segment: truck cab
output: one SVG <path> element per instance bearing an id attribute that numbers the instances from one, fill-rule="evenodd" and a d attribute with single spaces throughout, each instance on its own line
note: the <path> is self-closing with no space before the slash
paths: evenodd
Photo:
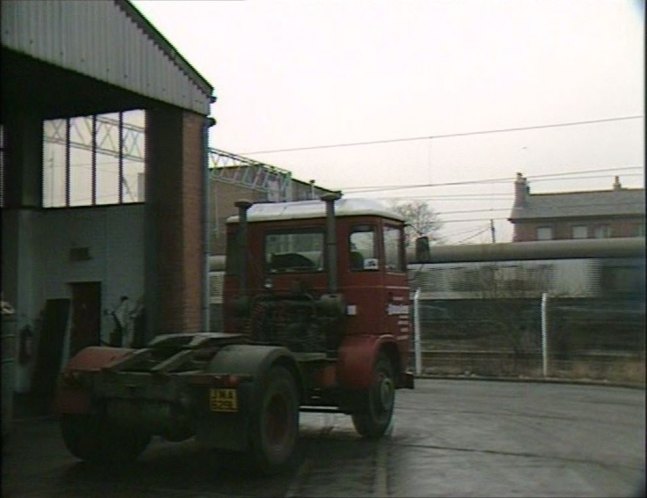
<path id="1" fill-rule="evenodd" d="M 255 204 L 239 202 L 239 215 L 229 219 L 227 229 L 228 245 L 224 292 L 224 332 L 246 335 L 252 343 L 280 345 L 292 351 L 299 360 L 305 381 L 302 406 L 325 405 L 336 406 L 345 412 L 355 414 L 367 410 L 366 391 L 376 384 L 376 363 L 383 365 L 391 378 L 383 382 L 378 409 L 392 411 L 392 399 L 395 388 L 412 386 L 412 377 L 407 371 L 410 338 L 409 299 L 404 246 L 404 220 L 375 201 L 363 199 L 342 199 L 332 193 L 320 201 Z M 359 432 L 369 436 L 380 435 L 385 429 L 384 424 L 364 424 L 355 421 Z"/>

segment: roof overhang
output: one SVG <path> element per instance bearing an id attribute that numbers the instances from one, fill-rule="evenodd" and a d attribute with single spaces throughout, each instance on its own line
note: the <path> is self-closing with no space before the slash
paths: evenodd
<path id="1" fill-rule="evenodd" d="M 100 1 L 102 2 L 54 0 L 43 1 L 3 0 L 1 27 L 3 56 L 9 56 L 9 60 L 3 59 L 3 86 L 7 83 L 17 86 L 16 92 L 38 91 L 39 95 L 29 94 L 30 99 L 81 99 L 72 93 L 86 86 L 87 93 L 101 93 L 93 97 L 100 102 L 105 92 L 108 99 L 117 95 L 123 106 L 141 106 L 143 101 L 159 101 L 204 115 L 208 115 L 214 89 L 127 0 Z M 57 86 L 51 91 L 47 81 L 33 81 L 51 73 L 55 75 Z M 126 93 L 133 94 L 128 100 Z M 60 71 L 69 73 L 64 77 Z M 53 90 L 60 90 L 53 96 Z M 8 81 L 5 76 L 14 78 Z"/>

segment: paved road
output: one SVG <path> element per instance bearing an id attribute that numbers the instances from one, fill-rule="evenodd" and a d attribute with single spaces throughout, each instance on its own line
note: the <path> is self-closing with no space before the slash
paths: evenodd
<path id="1" fill-rule="evenodd" d="M 124 469 L 96 469 L 79 462 L 67 454 L 59 437 L 56 420 L 44 419 L 16 421 L 10 438 L 3 447 L 2 496 L 18 498 L 45 497 L 150 497 L 169 498 L 243 496 L 365 496 L 369 497 L 406 496 L 637 496 L 645 468 L 645 392 L 633 389 L 578 385 L 438 380 L 419 380 L 415 391 L 399 391 L 396 418 L 390 437 L 378 443 L 358 439 L 347 416 L 327 414 L 302 414 L 300 459 L 293 472 L 273 478 L 252 477 L 240 462 L 201 448 L 191 441 L 177 444 L 154 441 L 138 462 Z"/>

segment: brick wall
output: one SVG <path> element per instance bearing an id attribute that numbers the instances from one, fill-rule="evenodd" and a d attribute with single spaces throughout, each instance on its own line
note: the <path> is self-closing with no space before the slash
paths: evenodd
<path id="1" fill-rule="evenodd" d="M 182 331 L 197 331 L 202 330 L 203 299 L 202 288 L 204 276 L 204 242 L 203 184 L 204 152 L 203 135 L 204 117 L 196 114 L 185 112 L 183 118 L 183 161 L 181 191 L 182 213 L 182 239 L 183 243 L 182 264 L 183 268 L 182 295 Z"/>
<path id="2" fill-rule="evenodd" d="M 147 111 L 147 168 L 146 197 L 147 220 L 146 277 L 147 308 L 151 310 L 149 332 L 153 334 L 202 331 L 204 256 L 203 249 L 204 242 L 202 202 L 203 195 L 202 178 L 204 144 L 202 127 L 204 118 L 199 115 L 167 107 Z"/>
<path id="3" fill-rule="evenodd" d="M 598 218 L 594 220 L 588 219 L 577 219 L 554 221 L 556 220 L 534 221 L 521 223 L 519 222 L 515 223 L 513 241 L 516 242 L 533 241 L 537 240 L 537 229 L 540 227 L 552 227 L 554 240 L 568 239 L 572 238 L 573 225 L 583 225 L 588 227 L 589 233 L 589 238 L 593 238 L 595 228 L 601 225 L 608 225 L 610 229 L 610 237 L 631 237 L 644 235 L 644 217 L 629 217 L 627 218 Z"/>

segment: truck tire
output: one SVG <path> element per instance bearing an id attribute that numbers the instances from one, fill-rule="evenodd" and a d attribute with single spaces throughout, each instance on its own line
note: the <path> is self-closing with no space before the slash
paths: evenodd
<path id="1" fill-rule="evenodd" d="M 361 436 L 371 439 L 377 439 L 384 435 L 391 423 L 395 401 L 395 383 L 392 364 L 384 354 L 380 354 L 374 366 L 374 383 L 362 395 L 361 407 L 352 416 L 353 423 L 356 430 Z"/>
<path id="2" fill-rule="evenodd" d="M 94 414 L 62 414 L 60 420 L 62 436 L 66 447 L 73 455 L 82 460 L 94 463 L 127 463 L 133 461 L 144 451 L 151 439 L 150 435 L 135 429 L 118 427 L 101 416 Z"/>
<path id="3" fill-rule="evenodd" d="M 285 368 L 281 366 L 275 366 L 270 369 L 261 386 L 258 408 L 252 416 L 250 435 L 251 459 L 256 470 L 263 474 L 269 475 L 278 473 L 287 468 L 290 464 L 297 445 L 299 426 L 299 401 L 296 383 L 292 374 Z"/>

